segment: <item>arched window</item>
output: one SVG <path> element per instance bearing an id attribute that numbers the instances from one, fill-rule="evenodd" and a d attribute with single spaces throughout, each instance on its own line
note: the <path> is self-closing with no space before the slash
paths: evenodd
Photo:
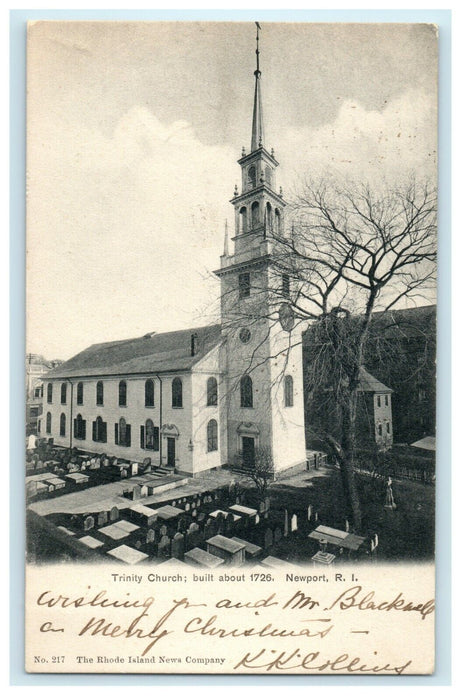
<path id="1" fill-rule="evenodd" d="M 281 215 L 279 210 L 275 208 L 275 231 L 277 235 L 281 235 Z"/>
<path id="2" fill-rule="evenodd" d="M 60 418 L 60 435 L 61 437 L 65 437 L 66 433 L 66 415 L 63 413 L 61 413 Z"/>
<path id="3" fill-rule="evenodd" d="M 124 445 L 125 445 L 126 441 L 126 426 L 127 428 L 126 420 L 122 417 L 119 422 L 119 444 Z"/>
<path id="4" fill-rule="evenodd" d="M 269 230 L 272 230 L 272 208 L 270 202 L 267 202 L 266 207 L 266 225 Z"/>
<path id="5" fill-rule="evenodd" d="M 41 398 L 39 397 L 43 396 L 43 385 L 37 385 L 35 388 L 34 393 L 34 397 L 36 398 Z"/>
<path id="6" fill-rule="evenodd" d="M 49 412 L 47 412 L 46 419 L 46 433 L 49 434 L 51 433 L 52 420 L 51 413 Z"/>
<path id="7" fill-rule="evenodd" d="M 77 385 L 77 405 L 82 405 L 83 403 L 83 382 L 79 382 Z"/>
<path id="8" fill-rule="evenodd" d="M 183 406 L 182 383 L 181 379 L 176 377 L 172 383 L 172 407 L 179 408 Z"/>
<path id="9" fill-rule="evenodd" d="M 119 422 L 114 424 L 114 438 L 115 444 L 128 447 L 131 446 L 131 425 L 127 424 L 125 419 L 122 417 Z"/>
<path id="10" fill-rule="evenodd" d="M 379 409 L 381 406 L 381 397 L 379 394 L 377 397 L 377 405 Z"/>
<path id="11" fill-rule="evenodd" d="M 293 407 L 293 379 L 291 375 L 286 375 L 284 379 L 284 397 L 285 407 Z"/>
<path id="12" fill-rule="evenodd" d="M 254 228 L 258 225 L 260 220 L 259 215 L 259 203 L 254 201 L 251 207 L 251 222 L 252 228 Z"/>
<path id="13" fill-rule="evenodd" d="M 126 406 L 127 404 L 127 387 L 126 382 L 123 380 L 119 382 L 119 406 Z"/>
<path id="14" fill-rule="evenodd" d="M 96 404 L 99 405 L 103 405 L 104 403 L 104 385 L 102 381 L 98 381 L 96 387 Z"/>
<path id="15" fill-rule="evenodd" d="M 378 424 L 378 435 L 381 437 L 383 433 L 382 432 L 382 424 Z"/>
<path id="16" fill-rule="evenodd" d="M 48 383 L 47 388 L 47 403 L 52 403 L 53 386 L 52 383 Z"/>
<path id="17" fill-rule="evenodd" d="M 78 414 L 74 421 L 74 437 L 78 439 L 82 439 L 82 440 L 86 439 L 86 421 L 83 419 L 81 414 Z"/>
<path id="18" fill-rule="evenodd" d="M 242 207 L 240 210 L 239 215 L 239 233 L 244 233 L 246 232 L 248 227 L 247 216 L 247 211 L 246 207 Z"/>
<path id="19" fill-rule="evenodd" d="M 271 186 L 272 182 L 272 171 L 270 167 L 268 166 L 266 166 L 265 171 L 265 180 L 267 185 L 270 186 Z"/>
<path id="20" fill-rule="evenodd" d="M 390 423 L 388 422 L 386 422 L 386 429 L 388 434 L 390 434 L 391 430 L 390 432 Z"/>
<path id="21" fill-rule="evenodd" d="M 154 426 L 152 419 L 147 419 L 145 426 L 145 449 L 156 451 L 160 450 L 159 449 L 159 428 Z"/>
<path id="22" fill-rule="evenodd" d="M 251 189 L 256 187 L 256 170 L 255 166 L 251 166 L 248 171 L 248 188 Z"/>
<path id="23" fill-rule="evenodd" d="M 252 379 L 248 375 L 244 375 L 241 379 L 240 384 L 240 389 L 241 407 L 253 408 L 253 388 Z"/>
<path id="24" fill-rule="evenodd" d="M 218 392 L 217 381 L 215 377 L 210 377 L 207 381 L 207 406 L 216 406 L 218 403 Z"/>
<path id="25" fill-rule="evenodd" d="M 148 379 L 145 383 L 145 406 L 148 407 L 154 407 L 154 383 L 152 379 Z"/>
<path id="26" fill-rule="evenodd" d="M 93 423 L 93 441 L 98 442 L 107 442 L 107 423 L 103 421 L 103 420 L 99 415 Z"/>
<path id="27" fill-rule="evenodd" d="M 66 404 L 67 394 L 67 383 L 62 383 L 61 386 L 61 404 Z"/>
<path id="28" fill-rule="evenodd" d="M 218 448 L 218 426 L 216 420 L 213 419 L 208 422 L 207 429 L 207 452 L 216 451 Z"/>

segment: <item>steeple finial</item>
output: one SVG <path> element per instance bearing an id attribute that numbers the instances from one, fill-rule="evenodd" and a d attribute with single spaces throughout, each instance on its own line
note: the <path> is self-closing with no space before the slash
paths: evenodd
<path id="1" fill-rule="evenodd" d="M 229 253 L 228 236 L 228 223 L 226 218 L 225 223 L 225 227 L 224 246 L 223 255 L 228 257 Z"/>
<path id="2" fill-rule="evenodd" d="M 258 22 L 256 22 L 257 31 L 256 40 L 256 70 L 254 71 L 255 79 L 255 88 L 253 114 L 251 148 L 251 153 L 264 145 L 264 134 L 261 93 L 260 80 L 261 74 L 259 62 L 259 57 L 260 53 L 259 48 L 259 32 L 261 28 Z"/>

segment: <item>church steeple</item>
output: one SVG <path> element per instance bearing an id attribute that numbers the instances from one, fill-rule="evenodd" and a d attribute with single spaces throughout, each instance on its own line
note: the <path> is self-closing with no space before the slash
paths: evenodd
<path id="1" fill-rule="evenodd" d="M 256 22 L 257 31 L 256 40 L 256 70 L 254 71 L 255 79 L 255 86 L 253 112 L 251 143 L 251 153 L 264 145 L 264 130 L 262 104 L 261 89 L 261 74 L 259 62 L 259 56 L 260 52 L 259 47 L 259 36 L 260 26 L 258 22 Z"/>

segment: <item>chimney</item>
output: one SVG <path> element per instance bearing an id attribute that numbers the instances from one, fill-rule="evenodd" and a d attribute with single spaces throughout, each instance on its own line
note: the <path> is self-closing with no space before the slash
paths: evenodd
<path id="1" fill-rule="evenodd" d="M 196 350 L 196 345 L 197 333 L 192 333 L 191 336 L 191 357 L 194 357 L 196 354 L 197 348 Z"/>

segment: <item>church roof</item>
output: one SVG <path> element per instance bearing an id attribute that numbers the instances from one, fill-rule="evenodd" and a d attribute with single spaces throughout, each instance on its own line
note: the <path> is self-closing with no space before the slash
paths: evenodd
<path id="1" fill-rule="evenodd" d="M 208 326 L 163 333 L 149 333 L 141 337 L 103 343 L 93 345 L 78 354 L 46 374 L 43 379 L 95 376 L 124 375 L 171 371 L 188 371 L 221 341 L 221 325 Z M 194 334 L 195 354 L 191 354 L 191 339 Z"/>
<path id="2" fill-rule="evenodd" d="M 363 392 L 386 393 L 390 393 L 392 390 L 386 386 L 372 375 L 362 366 L 361 366 L 359 370 L 359 390 Z"/>

